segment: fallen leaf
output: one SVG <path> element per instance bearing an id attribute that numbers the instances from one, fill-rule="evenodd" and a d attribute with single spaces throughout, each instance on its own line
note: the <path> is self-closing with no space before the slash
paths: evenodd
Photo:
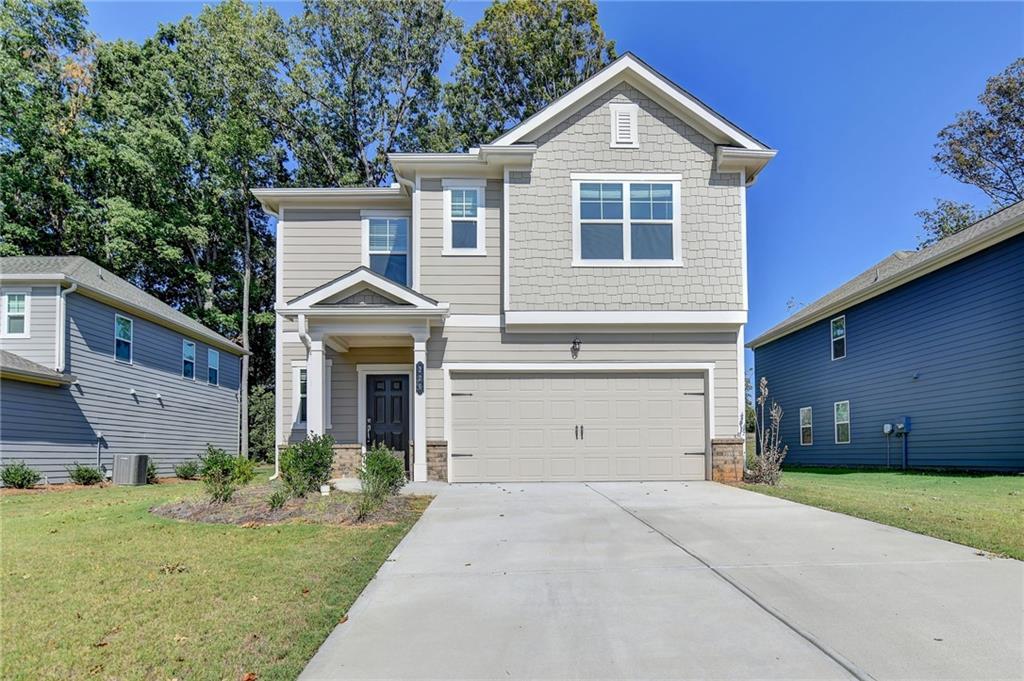
<path id="1" fill-rule="evenodd" d="M 347 622 L 348 621 L 348 617 L 347 614 L 341 618 L 339 622 L 339 624 L 343 624 Z"/>
<path id="2" fill-rule="evenodd" d="M 100 641 L 96 643 L 93 646 L 98 648 L 107 646 L 109 642 L 105 641 Z"/>
<path id="3" fill-rule="evenodd" d="M 256 681 L 258 677 L 254 672 L 248 672 L 240 678 L 240 681 Z"/>

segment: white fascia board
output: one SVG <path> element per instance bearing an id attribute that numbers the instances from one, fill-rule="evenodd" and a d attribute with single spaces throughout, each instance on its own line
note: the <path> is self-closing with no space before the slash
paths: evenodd
<path id="1" fill-rule="evenodd" d="M 71 280 L 65 275 L 57 273 L 26 273 L 22 274 L 16 273 L 10 273 L 8 274 L 0 274 L 0 283 L 5 285 L 23 283 L 40 284 L 44 283 L 57 285 Z"/>
<path id="2" fill-rule="evenodd" d="M 724 173 L 741 172 L 745 174 L 743 186 L 750 186 L 755 180 L 757 175 L 777 154 L 777 150 L 766 150 L 744 149 L 732 147 L 718 146 L 716 150 L 716 171 Z"/>
<path id="3" fill-rule="evenodd" d="M 260 188 L 249 190 L 260 203 L 264 212 L 278 217 L 283 202 L 306 204 L 345 203 L 355 201 L 378 200 L 401 201 L 410 199 L 408 191 L 400 186 L 391 186 L 387 187 L 353 187 L 331 188 Z"/>
<path id="4" fill-rule="evenodd" d="M 737 145 L 749 149 L 764 149 L 766 148 L 741 130 L 713 113 L 703 104 L 648 67 L 630 54 L 626 54 L 581 84 L 493 142 L 491 146 L 505 146 L 513 144 L 571 113 L 577 104 L 620 79 L 631 74 L 644 84 L 650 86 L 663 98 L 676 105 L 703 125 L 714 130 Z"/>
<path id="5" fill-rule="evenodd" d="M 745 324 L 747 317 L 746 311 L 734 311 L 505 311 L 505 326 L 522 325 L 607 325 L 611 326 L 622 325 L 732 325 Z"/>
<path id="6" fill-rule="evenodd" d="M 444 318 L 448 317 L 449 303 L 441 303 L 435 308 L 420 308 L 409 306 L 402 306 L 375 308 L 362 308 L 357 306 L 336 308 L 279 308 L 275 310 L 280 314 L 288 316 L 305 315 L 309 318 L 437 318 Z"/>

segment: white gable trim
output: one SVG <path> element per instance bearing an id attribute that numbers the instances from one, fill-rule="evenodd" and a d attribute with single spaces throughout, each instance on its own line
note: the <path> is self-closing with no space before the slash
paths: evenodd
<path id="1" fill-rule="evenodd" d="M 762 150 L 768 149 L 735 126 L 715 114 L 703 104 L 632 55 L 626 54 L 581 84 L 493 142 L 491 146 L 506 146 L 514 144 L 547 127 L 568 115 L 581 103 L 615 83 L 631 75 L 651 88 L 669 103 L 678 107 L 677 114 L 684 113 L 706 128 L 713 130 L 734 144 L 745 149 Z"/>
<path id="2" fill-rule="evenodd" d="M 360 268 L 302 296 L 283 306 L 282 311 L 304 310 L 324 301 L 355 288 L 370 288 L 401 303 L 405 303 L 418 310 L 440 310 L 446 307 L 399 285 L 365 268 Z"/>

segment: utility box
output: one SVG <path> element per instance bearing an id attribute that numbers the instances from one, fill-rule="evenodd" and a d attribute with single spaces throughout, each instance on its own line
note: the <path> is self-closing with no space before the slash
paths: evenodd
<path id="1" fill-rule="evenodd" d="M 142 485 L 146 484 L 147 478 L 148 455 L 115 455 L 113 463 L 113 483 L 119 485 Z"/>

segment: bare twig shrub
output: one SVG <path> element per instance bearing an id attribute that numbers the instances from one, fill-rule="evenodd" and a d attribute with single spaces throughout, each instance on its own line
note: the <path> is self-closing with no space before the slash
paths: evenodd
<path id="1" fill-rule="evenodd" d="M 756 435 L 757 433 L 758 450 L 751 463 L 747 475 L 749 481 L 776 486 L 780 480 L 782 463 L 789 448 L 780 441 L 780 426 L 783 410 L 774 400 L 770 400 L 767 379 L 762 377 L 759 382 L 759 394 L 757 398 L 758 412 Z"/>

